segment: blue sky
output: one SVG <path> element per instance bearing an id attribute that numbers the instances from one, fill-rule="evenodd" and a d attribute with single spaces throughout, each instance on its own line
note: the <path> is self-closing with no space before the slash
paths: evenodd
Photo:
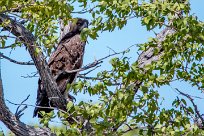
<path id="1" fill-rule="evenodd" d="M 106 47 L 110 47 L 116 51 L 121 51 L 125 49 L 134 44 L 143 43 L 148 40 L 149 37 L 154 36 L 154 32 L 148 32 L 145 27 L 141 26 L 139 19 L 131 19 L 125 27 L 124 29 L 120 30 L 116 30 L 113 32 L 106 32 L 99 34 L 99 38 L 96 40 L 89 40 L 86 46 L 86 50 L 84 58 L 84 65 L 92 62 L 96 59 L 100 59 L 102 57 L 107 55 L 111 51 Z M 25 78 L 21 77 L 36 71 L 35 66 L 23 66 L 11 63 L 6 60 L 1 60 L 1 68 L 4 90 L 4 97 L 9 100 L 15 103 L 19 103 L 23 100 L 30 94 L 30 98 L 25 103 L 33 105 L 35 104 L 37 88 L 37 82 L 38 78 Z M 164 97 L 166 101 L 164 103 L 166 107 L 171 107 L 171 103 L 168 103 L 168 101 L 172 101 L 178 95 L 171 89 L 176 87 L 182 90 L 194 95 L 198 95 L 204 98 L 204 95 L 201 95 L 196 89 L 185 83 L 180 82 L 176 82 L 169 87 L 165 86 L 158 89 L 160 93 L 161 97 Z M 27 61 L 31 60 L 28 53 L 25 50 L 25 48 L 19 48 L 19 47 L 14 50 L 2 51 L 6 55 L 16 60 L 23 61 Z M 204 11 L 203 7 L 204 3 L 204 0 L 190 0 L 192 9 L 191 13 L 195 13 L 200 20 L 204 20 Z M 23 116 L 21 118 L 22 121 L 26 123 L 38 123 L 38 118 L 32 118 L 33 112 L 33 107 L 28 107 L 25 111 Z M 132 48 L 130 53 L 131 61 L 137 60 L 137 48 Z M 95 99 L 90 97 L 87 95 L 82 95 L 76 96 L 78 101 L 84 100 Z M 102 66 L 98 70 L 92 73 L 93 76 L 96 72 L 110 67 L 107 59 Z M 203 113 L 204 113 L 204 109 L 202 107 L 203 100 L 196 100 L 196 102 Z M 17 107 L 6 102 L 11 111 L 15 113 Z M 0 122 L 0 129 L 7 131 L 6 127 Z"/>

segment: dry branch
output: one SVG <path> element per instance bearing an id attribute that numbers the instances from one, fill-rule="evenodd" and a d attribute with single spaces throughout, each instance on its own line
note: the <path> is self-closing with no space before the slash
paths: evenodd
<path id="1" fill-rule="evenodd" d="M 0 53 L 0 57 L 1 57 L 8 60 L 8 61 L 12 62 L 16 64 L 23 65 L 34 65 L 34 63 L 30 62 L 20 62 L 10 58 L 4 55 L 2 54 L 4 53 Z"/>

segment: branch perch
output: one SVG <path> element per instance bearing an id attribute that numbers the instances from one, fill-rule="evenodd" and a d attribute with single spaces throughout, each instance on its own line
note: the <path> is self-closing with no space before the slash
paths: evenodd
<path id="1" fill-rule="evenodd" d="M 4 27 L 4 29 L 10 32 L 17 37 L 19 37 L 19 40 L 25 44 L 26 45 L 32 59 L 41 77 L 42 82 L 45 84 L 46 89 L 48 97 L 57 97 L 61 99 L 53 99 L 52 102 L 55 106 L 59 108 L 59 109 L 66 110 L 66 100 L 62 95 L 59 90 L 56 83 L 51 75 L 51 73 L 46 61 L 46 60 L 42 52 L 39 52 L 36 56 L 36 50 L 40 50 L 35 38 L 31 32 L 26 29 L 23 25 L 12 19 L 8 16 L 4 14 L 0 14 L 0 23 L 2 23 L 6 20 L 10 20 L 11 23 Z M 3 97 L 3 87 L 1 82 L 1 92 L 0 97 L 1 95 L 1 101 L 0 120 L 10 129 L 17 135 L 49 135 L 53 134 L 48 130 L 42 129 L 37 129 L 35 128 L 24 124 L 18 120 L 16 118 L 9 110 L 6 106 Z"/>
<path id="2" fill-rule="evenodd" d="M 20 136 L 34 136 L 38 135 L 51 136 L 55 136 L 49 129 L 45 128 L 34 128 L 33 126 L 27 125 L 22 122 L 17 118 L 16 117 L 8 108 L 5 103 L 3 91 L 3 86 L 1 77 L 1 73 L 0 76 L 0 110 L 0 119 L 15 135 Z"/>
<path id="3" fill-rule="evenodd" d="M 39 46 L 36 42 L 36 40 L 32 33 L 26 29 L 23 25 L 12 19 L 8 16 L 4 14 L 0 14 L 0 23 L 4 22 L 6 20 L 10 20 L 11 23 L 6 26 L 5 29 L 9 31 L 14 35 L 20 38 L 18 39 L 26 45 L 32 59 L 38 71 L 42 81 L 45 85 L 46 89 L 46 94 L 47 92 L 48 97 L 57 97 L 61 99 L 58 99 L 52 100 L 52 102 L 57 108 L 65 110 L 66 108 L 66 100 L 60 92 L 55 81 L 54 80 L 52 76 L 49 68 L 46 61 L 45 57 L 42 52 L 39 52 L 36 56 L 36 50 L 40 50 Z"/>

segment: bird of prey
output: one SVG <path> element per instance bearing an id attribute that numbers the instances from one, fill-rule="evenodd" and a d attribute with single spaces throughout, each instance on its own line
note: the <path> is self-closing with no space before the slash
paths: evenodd
<path id="1" fill-rule="evenodd" d="M 74 23 L 73 21 L 70 25 L 70 30 L 60 41 L 55 51 L 52 53 L 48 62 L 48 65 L 51 71 L 52 76 L 55 78 L 56 82 L 61 93 L 68 98 L 73 99 L 72 95 L 66 94 L 66 89 L 68 82 L 69 84 L 73 83 L 78 73 L 76 72 L 72 73 L 60 74 L 64 71 L 69 71 L 81 68 L 83 62 L 83 58 L 86 41 L 82 41 L 80 37 L 80 34 L 83 28 L 87 28 L 88 26 L 88 22 L 86 19 L 78 18 L 77 17 L 77 21 Z M 36 106 L 41 106 L 35 108 L 33 116 L 36 117 L 34 116 L 42 117 L 40 113 L 38 112 L 43 111 L 45 111 L 45 113 L 49 113 L 53 109 L 45 108 L 39 108 L 42 107 L 48 107 L 52 106 L 46 93 L 45 87 L 44 87 L 42 82 L 39 78 L 38 84 L 37 97 Z"/>

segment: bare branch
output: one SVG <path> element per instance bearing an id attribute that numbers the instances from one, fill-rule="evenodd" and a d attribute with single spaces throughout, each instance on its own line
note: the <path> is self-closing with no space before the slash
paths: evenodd
<path id="1" fill-rule="evenodd" d="M 26 98 L 27 99 L 25 99 L 20 103 L 22 104 L 18 106 L 16 110 L 15 115 L 19 120 L 20 118 L 24 113 L 22 113 L 27 107 L 28 106 L 24 106 L 20 111 L 19 109 L 25 101 L 27 101 L 30 96 L 29 94 Z"/>
<path id="2" fill-rule="evenodd" d="M 82 14 L 86 13 L 90 12 L 89 13 L 93 11 L 96 7 L 97 9 L 97 6 L 95 6 L 89 9 L 87 8 L 80 10 L 82 11 L 74 11 L 70 13 L 73 13 Z"/>
<path id="3" fill-rule="evenodd" d="M 23 111 L 28 108 L 26 107 L 28 106 L 24 106 L 23 108 L 15 113 L 16 118 L 19 120 L 22 115 L 24 115 Z"/>
<path id="4" fill-rule="evenodd" d="M 7 102 L 13 105 L 20 106 L 27 106 L 32 107 L 36 108 L 34 107 L 48 109 L 57 110 L 57 108 L 55 107 L 50 107 L 38 106 L 30 104 L 20 103 L 20 104 L 12 102 L 11 101 L 6 99 Z M 64 113 L 68 113 L 66 111 L 59 109 L 58 110 Z"/>
<path id="5" fill-rule="evenodd" d="M 0 38 L 15 38 L 17 37 L 6 35 L 0 35 Z"/>
<path id="6" fill-rule="evenodd" d="M 11 45 L 10 46 L 0 47 L 0 49 L 5 49 L 14 47 Z"/>
<path id="7" fill-rule="evenodd" d="M 204 126 L 204 118 L 203 118 L 201 113 L 200 115 L 200 111 L 199 111 L 197 106 L 194 102 L 194 99 L 188 94 L 181 92 L 179 89 L 175 88 L 177 92 L 178 92 L 182 95 L 188 98 L 192 104 L 194 108 L 196 115 L 198 116 L 202 123 L 202 126 Z"/>
<path id="8" fill-rule="evenodd" d="M 27 74 L 26 76 L 22 76 L 20 77 L 27 78 L 40 77 L 38 76 L 38 72 L 32 72 L 31 74 L 33 75 L 29 75 Z"/>
<path id="9" fill-rule="evenodd" d="M 90 73 L 101 66 L 102 65 L 99 65 L 94 68 L 85 73 L 79 75 L 84 75 L 84 76 Z"/>
<path id="10" fill-rule="evenodd" d="M 16 63 L 14 64 L 25 65 L 34 65 L 34 63 L 30 62 L 20 62 L 10 58 L 4 55 L 2 54 L 4 53 L 0 53 L 0 57 L 1 57 L 10 61 L 11 62 Z"/>
<path id="11" fill-rule="evenodd" d="M 103 80 L 100 78 L 94 77 L 90 77 L 79 74 L 79 75 L 76 77 L 85 79 L 98 80 Z"/>
<path id="12" fill-rule="evenodd" d="M 116 51 L 110 47 L 108 45 L 107 47 L 108 49 L 113 52 L 116 53 Z"/>
<path id="13" fill-rule="evenodd" d="M 97 65 L 102 63 L 104 61 L 96 61 L 87 65 L 82 68 L 74 70 L 68 71 L 64 71 L 67 73 L 73 73 L 83 71 L 94 67 L 97 66 Z"/>

